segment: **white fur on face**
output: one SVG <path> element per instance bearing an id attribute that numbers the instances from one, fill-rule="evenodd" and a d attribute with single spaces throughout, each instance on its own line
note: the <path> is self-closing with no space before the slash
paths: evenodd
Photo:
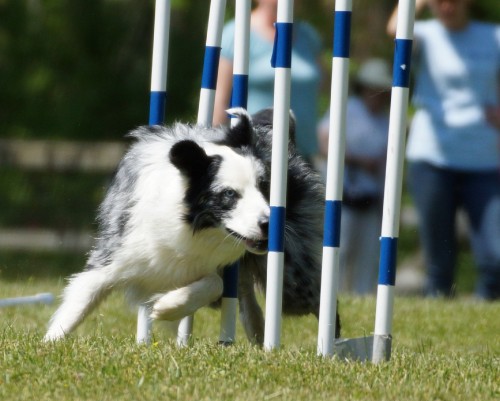
<path id="1" fill-rule="evenodd" d="M 258 222 L 269 219 L 270 211 L 269 205 L 258 187 L 259 180 L 264 174 L 264 168 L 261 163 L 253 157 L 240 155 L 231 150 L 226 147 L 219 147 L 216 152 L 224 158 L 213 186 L 214 189 L 230 188 L 236 191 L 240 197 L 235 207 L 229 214 L 223 223 L 225 227 L 245 238 L 259 240 L 267 238 L 267 232 L 263 232 Z M 210 149 L 206 149 L 209 155 Z"/>

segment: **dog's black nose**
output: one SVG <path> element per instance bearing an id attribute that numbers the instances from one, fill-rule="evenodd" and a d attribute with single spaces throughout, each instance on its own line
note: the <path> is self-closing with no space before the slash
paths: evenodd
<path id="1" fill-rule="evenodd" d="M 269 218 L 267 217 L 266 217 L 259 219 L 258 224 L 258 225 L 264 235 L 267 237 L 268 233 L 269 225 Z"/>

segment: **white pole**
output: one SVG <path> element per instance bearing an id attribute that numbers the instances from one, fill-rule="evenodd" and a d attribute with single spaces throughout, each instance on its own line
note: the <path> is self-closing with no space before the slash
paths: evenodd
<path id="1" fill-rule="evenodd" d="M 405 144 L 406 136 L 411 54 L 413 38 L 413 29 L 415 14 L 415 0 L 399 0 L 393 69 L 393 84 L 391 98 L 387 159 L 387 164 L 385 180 L 379 273 L 379 281 L 378 286 L 372 362 L 377 363 L 390 359 L 392 340 L 392 325 L 396 268 L 397 241 L 399 233 L 399 226 Z"/>
<path id="2" fill-rule="evenodd" d="M 11 298 L 0 299 L 0 307 L 6 307 L 23 305 L 32 304 L 49 304 L 53 303 L 55 298 L 52 293 L 40 293 L 35 295 Z"/>
<path id="3" fill-rule="evenodd" d="M 149 316 L 150 312 L 149 308 L 144 305 L 140 305 L 138 310 L 137 321 L 137 328 L 136 339 L 137 343 L 141 343 L 148 344 L 150 341 L 151 332 L 152 328 L 152 321 Z"/>
<path id="4" fill-rule="evenodd" d="M 345 149 L 346 102 L 347 102 L 349 72 L 349 54 L 352 4 L 352 0 L 336 0 L 335 5 L 334 30 L 331 90 L 329 137 L 327 170 L 323 251 L 321 289 L 317 351 L 318 355 L 327 356 L 333 355 L 334 338 L 336 330 L 337 298 L 339 279 L 339 256 L 341 213 Z"/>
<path id="5" fill-rule="evenodd" d="M 199 104 L 197 124 L 206 127 L 212 126 L 218 67 L 221 47 L 222 29 L 223 29 L 226 0 L 211 0 L 210 7 L 203 70 Z M 187 346 L 192 333 L 193 321 L 193 316 L 187 316 L 181 320 L 178 331 L 177 342 L 178 346 Z"/>
<path id="6" fill-rule="evenodd" d="M 154 33 L 153 44 L 151 83 L 149 120 L 149 125 L 158 125 L 164 123 L 165 106 L 167 93 L 166 90 L 168 61 L 170 17 L 171 4 L 171 0 L 156 0 L 155 7 Z M 138 311 L 137 332 L 136 339 L 137 343 L 145 343 L 149 342 L 151 327 L 151 320 L 149 317 L 149 309 L 144 305 L 140 305 Z"/>
<path id="7" fill-rule="evenodd" d="M 286 205 L 286 187 L 288 160 L 288 145 L 291 75 L 291 56 L 293 25 L 293 0 L 278 0 L 275 47 L 273 53 L 273 65 L 275 71 L 273 130 L 270 200 L 269 246 L 267 272 L 266 299 L 266 314 L 264 340 L 264 349 L 268 351 L 280 346 L 284 255 L 284 236 Z"/>
<path id="8" fill-rule="evenodd" d="M 251 0 L 236 0 L 235 19 L 234 55 L 233 68 L 233 81 L 231 101 L 231 108 L 238 107 L 247 108 L 248 80 L 249 56 L 250 17 L 251 11 Z M 219 343 L 227 345 L 233 343 L 236 337 L 236 322 L 238 299 L 237 300 L 238 273 L 239 263 L 225 267 L 223 274 L 224 288 L 221 307 L 221 317 Z M 231 118 L 231 125 L 236 124 L 238 120 Z"/>

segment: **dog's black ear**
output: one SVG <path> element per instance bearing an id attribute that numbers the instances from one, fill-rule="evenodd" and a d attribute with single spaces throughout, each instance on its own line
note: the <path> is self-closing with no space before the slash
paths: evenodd
<path id="1" fill-rule="evenodd" d="M 227 110 L 228 114 L 237 120 L 236 124 L 231 126 L 227 131 L 226 137 L 224 143 L 228 146 L 235 148 L 241 148 L 247 146 L 251 146 L 254 142 L 254 138 L 252 125 L 252 121 L 250 116 L 245 109 L 241 108 L 235 108 Z"/>
<path id="2" fill-rule="evenodd" d="M 191 140 L 183 140 L 173 145 L 169 155 L 171 163 L 181 171 L 185 175 L 190 178 L 203 175 L 207 170 L 214 158 L 207 155 L 204 150 L 198 144 Z"/>
<path id="3" fill-rule="evenodd" d="M 273 123 L 273 108 L 267 108 L 262 110 L 261 110 L 252 115 L 252 120 L 256 126 L 267 126 L 272 127 Z"/>
<path id="4" fill-rule="evenodd" d="M 272 128 L 273 124 L 273 108 L 268 108 L 260 111 L 252 115 L 252 120 L 255 127 L 261 126 L 269 129 L 269 132 Z M 295 140 L 296 120 L 295 116 L 292 110 L 290 110 L 289 115 L 289 141 L 295 145 Z"/>

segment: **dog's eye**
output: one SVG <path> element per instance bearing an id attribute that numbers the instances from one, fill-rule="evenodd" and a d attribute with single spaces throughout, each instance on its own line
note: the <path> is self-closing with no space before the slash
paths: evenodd
<path id="1" fill-rule="evenodd" d="M 235 191 L 232 189 L 225 189 L 223 193 L 225 197 L 229 198 L 233 198 L 236 197 L 236 191 Z"/>

